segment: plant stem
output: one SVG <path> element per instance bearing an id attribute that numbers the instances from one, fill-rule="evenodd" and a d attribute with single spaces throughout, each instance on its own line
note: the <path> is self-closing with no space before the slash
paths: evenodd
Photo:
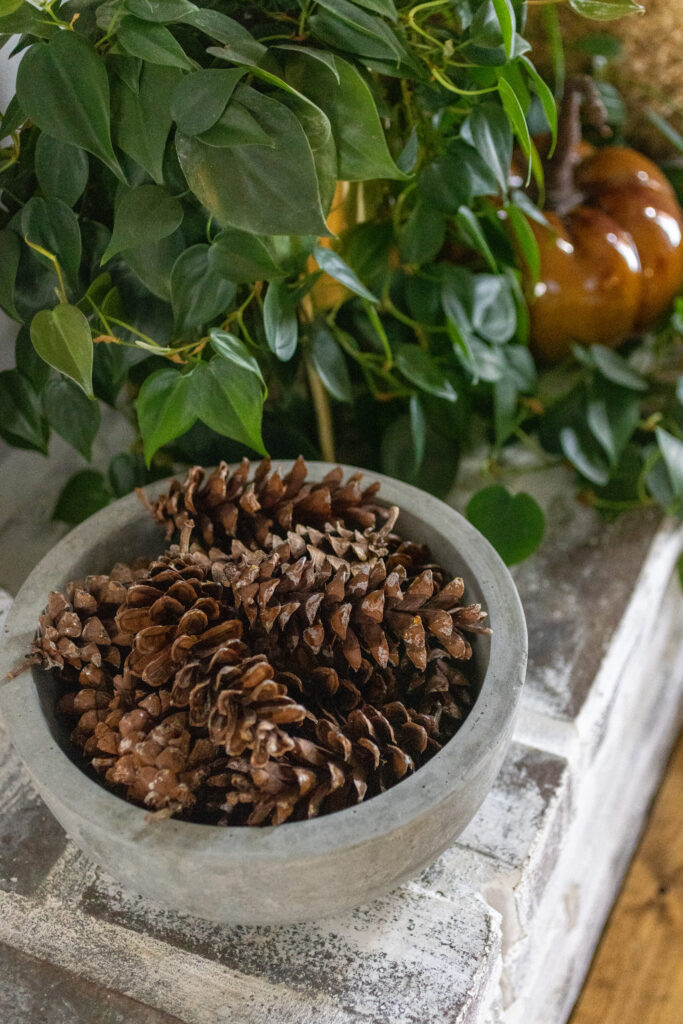
<path id="1" fill-rule="evenodd" d="M 333 423 L 329 398 L 319 375 L 307 357 L 305 363 L 310 392 L 315 411 L 320 447 L 324 461 L 335 462 L 335 448 Z M 311 296 L 307 294 L 302 299 L 300 305 L 304 322 L 310 325 L 316 316 Z"/>
<path id="2" fill-rule="evenodd" d="M 331 462 L 335 461 L 334 437 L 331 410 L 328 397 L 320 377 L 308 359 L 305 361 L 309 387 L 316 415 L 317 425 L 321 451 L 324 461 Z"/>

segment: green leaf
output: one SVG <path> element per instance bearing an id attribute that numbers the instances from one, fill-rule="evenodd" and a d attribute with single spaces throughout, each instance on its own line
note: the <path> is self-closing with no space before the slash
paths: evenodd
<path id="1" fill-rule="evenodd" d="M 35 170 L 39 185 L 44 195 L 48 198 L 60 200 L 71 208 L 83 192 L 87 183 L 89 170 L 88 159 L 84 150 L 59 140 L 43 132 L 39 136 L 35 150 Z"/>
<path id="2" fill-rule="evenodd" d="M 238 100 L 272 140 L 273 148 L 238 145 L 218 149 L 207 145 L 197 138 L 176 132 L 176 144 L 180 163 L 190 188 L 220 224 L 261 235 L 328 234 L 322 209 L 313 155 L 304 131 L 296 117 L 285 105 L 240 84 L 228 109 Z"/>
<path id="3" fill-rule="evenodd" d="M 197 419 L 199 400 L 195 392 L 195 383 L 199 377 L 197 366 L 187 374 L 171 368 L 158 370 L 146 377 L 138 395 L 137 408 L 138 421 L 143 440 L 145 460 L 148 467 L 154 453 L 164 445 L 185 433 L 190 429 Z"/>
<path id="4" fill-rule="evenodd" d="M 223 51 L 216 52 L 216 48 L 211 47 L 207 50 L 212 55 L 242 63 L 258 64 L 267 52 L 267 48 L 255 40 L 251 34 L 243 25 L 219 11 L 207 9 L 200 9 L 184 17 L 183 22 L 197 28 L 211 38 L 224 44 Z"/>
<path id="5" fill-rule="evenodd" d="M 264 326 L 268 348 L 282 361 L 287 361 L 292 358 L 296 350 L 298 342 L 298 324 L 295 305 L 291 295 L 284 281 L 274 281 L 269 284 L 263 307 Z"/>
<path id="6" fill-rule="evenodd" d="M 102 473 L 91 469 L 86 469 L 76 473 L 69 479 L 60 493 L 52 515 L 52 519 L 66 522 L 71 525 L 76 525 L 108 505 L 111 501 L 113 496 Z"/>
<path id="7" fill-rule="evenodd" d="M 353 398 L 350 376 L 342 350 L 332 334 L 327 328 L 317 324 L 313 331 L 313 343 L 311 349 L 311 356 L 313 367 L 318 374 L 328 392 L 336 399 L 343 402 L 352 402 Z"/>
<path id="8" fill-rule="evenodd" d="M 548 153 L 549 157 L 553 155 L 557 140 L 558 118 L 557 105 L 552 91 L 538 72 L 528 57 L 522 56 L 518 59 L 525 69 L 530 79 L 534 90 L 540 101 L 551 132 L 551 146 Z"/>
<path id="9" fill-rule="evenodd" d="M 532 496 L 524 492 L 514 495 L 510 494 L 504 486 L 492 485 L 477 492 L 469 501 L 466 511 L 467 518 L 493 546 L 507 565 L 514 565 L 524 560 L 537 550 L 545 534 L 545 518 L 541 508 Z"/>
<path id="10" fill-rule="evenodd" d="M 129 54 L 154 64 L 190 70 L 195 70 L 196 64 L 186 54 L 171 32 L 161 24 L 154 24 L 133 16 L 123 16 L 117 31 L 117 38 L 122 48 Z"/>
<path id="11" fill-rule="evenodd" d="M 213 126 L 199 135 L 199 141 L 209 146 L 220 148 L 235 146 L 264 146 L 273 149 L 276 143 L 260 126 L 258 121 L 240 102 L 235 100 L 228 105 L 226 109 Z"/>
<path id="12" fill-rule="evenodd" d="M 28 327 L 24 325 L 19 331 L 15 343 L 15 367 L 23 376 L 29 380 L 36 392 L 41 393 L 51 375 L 51 368 L 39 357 L 32 344 Z"/>
<path id="13" fill-rule="evenodd" d="M 387 61 L 397 66 L 400 60 L 407 55 L 396 36 L 381 18 L 364 12 L 347 0 L 318 0 L 319 6 L 327 9 L 317 11 L 308 21 L 313 34 L 331 47 L 366 57 Z"/>
<path id="14" fill-rule="evenodd" d="M 381 179 L 402 179 L 407 177 L 391 157 L 374 99 L 369 87 L 358 71 L 341 57 L 334 57 L 334 71 L 317 60 L 298 55 L 287 61 L 287 79 L 309 98 L 328 116 L 337 151 L 338 167 L 337 177 L 341 180 L 354 181 Z"/>
<path id="15" fill-rule="evenodd" d="M 509 170 L 512 158 L 513 139 L 509 121 L 504 111 L 498 106 L 488 101 L 477 105 L 463 125 L 461 133 L 464 139 L 472 145 L 494 176 L 503 194 L 507 194 Z"/>
<path id="16" fill-rule="evenodd" d="M 526 264 L 533 283 L 537 282 L 540 276 L 541 260 L 538 242 L 525 214 L 515 203 L 506 203 L 504 208 L 513 231 L 520 253 Z"/>
<path id="17" fill-rule="evenodd" d="M 538 170 L 540 166 L 535 147 L 532 141 L 522 105 L 513 87 L 506 78 L 500 77 L 498 81 L 498 88 L 505 111 L 517 137 L 523 152 L 529 161 L 529 169 L 534 168 L 541 176 L 542 182 L 542 171 Z"/>
<path id="18" fill-rule="evenodd" d="M 144 486 L 154 474 L 147 471 L 144 460 L 141 456 L 127 452 L 121 452 L 113 456 L 108 467 L 108 480 L 115 497 L 122 497 L 131 492 L 136 488 Z"/>
<path id="19" fill-rule="evenodd" d="M 267 236 L 260 237 L 235 229 L 225 229 L 213 240 L 209 255 L 209 264 L 219 276 L 236 283 L 250 283 L 257 280 L 269 280 L 284 277 L 286 272 L 280 263 L 275 247 L 271 238 Z"/>
<path id="20" fill-rule="evenodd" d="M 234 301 L 236 290 L 236 285 L 220 274 L 210 259 L 211 248 L 207 244 L 201 243 L 190 247 L 182 252 L 175 262 L 171 274 L 171 298 L 176 330 L 180 335 L 194 328 L 203 326 L 228 310 Z"/>
<path id="21" fill-rule="evenodd" d="M 397 21 L 397 12 L 393 0 L 354 0 L 358 6 L 377 13 L 393 21 Z"/>
<path id="22" fill-rule="evenodd" d="M 109 85 L 104 63 L 91 46 L 83 37 L 72 31 L 61 31 L 56 33 L 48 43 L 35 43 L 25 53 L 17 72 L 17 95 L 24 114 L 43 131 L 63 142 L 87 150 L 108 166 L 121 180 L 125 179 L 112 147 L 109 128 Z"/>
<path id="23" fill-rule="evenodd" d="M 265 388 L 265 382 L 259 365 L 256 359 L 242 341 L 232 334 L 216 328 L 210 331 L 211 344 L 214 350 L 221 358 L 256 376 Z"/>
<path id="24" fill-rule="evenodd" d="M 97 402 L 87 398 L 81 389 L 66 377 L 59 376 L 48 381 L 42 396 L 44 414 L 51 427 L 90 462 L 93 441 L 99 429 L 100 423 L 100 412 Z"/>
<path id="25" fill-rule="evenodd" d="M 260 380 L 253 372 L 232 361 L 218 355 L 207 363 L 200 363 L 197 368 L 201 373 L 195 392 L 197 396 L 196 407 L 199 418 L 212 430 L 245 444 L 261 454 L 266 454 L 261 434 L 264 394 Z"/>
<path id="26" fill-rule="evenodd" d="M 128 190 L 123 193 L 115 210 L 113 229 L 111 239 L 101 260 L 102 265 L 119 252 L 158 241 L 172 234 L 179 226 L 183 218 L 183 208 L 180 202 L 163 188 L 156 185 L 142 185 L 137 188 Z"/>
<path id="27" fill-rule="evenodd" d="M 402 227 L 400 237 L 400 250 L 402 259 L 409 264 L 419 265 L 430 261 L 437 255 L 444 243 L 446 234 L 446 223 L 443 213 L 439 210 L 418 202 Z"/>
<path id="28" fill-rule="evenodd" d="M 435 396 L 453 402 L 457 400 L 457 394 L 446 374 L 428 352 L 414 344 L 403 344 L 396 350 L 395 365 L 410 383 Z"/>
<path id="29" fill-rule="evenodd" d="M 9 444 L 15 447 L 37 450 L 47 455 L 48 431 L 41 414 L 40 399 L 29 380 L 16 370 L 7 370 L 0 373 L 0 436 Z"/>
<path id="30" fill-rule="evenodd" d="M 41 310 L 34 317 L 31 323 L 31 340 L 35 349 L 43 360 L 78 384 L 88 397 L 93 397 L 92 384 L 93 345 L 90 327 L 83 313 L 74 306 L 63 303 L 51 310 Z"/>
<path id="31" fill-rule="evenodd" d="M 510 377 L 505 377 L 493 383 L 494 415 L 494 423 L 496 444 L 500 446 L 506 441 L 517 425 L 518 393 L 515 381 Z"/>
<path id="32" fill-rule="evenodd" d="M 355 273 L 336 252 L 331 249 L 318 245 L 313 249 L 313 255 L 320 268 L 336 280 L 343 284 L 354 293 L 372 302 L 378 302 L 377 297 L 364 286 Z"/>
<path id="33" fill-rule="evenodd" d="M 478 274 L 474 277 L 472 297 L 472 324 L 477 333 L 490 342 L 500 345 L 510 340 L 515 331 L 517 319 L 516 309 L 509 282 L 506 278 L 495 275 Z"/>
<path id="34" fill-rule="evenodd" d="M 659 427 L 656 430 L 656 439 L 665 464 L 675 499 L 683 497 L 683 441 Z"/>
<path id="35" fill-rule="evenodd" d="M 601 454 L 591 442 L 593 438 L 581 436 L 573 427 L 565 426 L 559 432 L 560 445 L 565 456 L 586 479 L 599 486 L 605 486 L 609 479 L 609 468 Z"/>
<path id="36" fill-rule="evenodd" d="M 584 17 L 595 20 L 614 20 L 630 13 L 645 13 L 645 8 L 632 0 L 569 0 L 569 6 L 578 14 Z"/>
<path id="37" fill-rule="evenodd" d="M 589 350 L 595 366 L 603 376 L 613 383 L 634 390 L 643 391 L 647 390 L 647 383 L 640 375 L 633 370 L 623 358 L 615 352 L 601 345 L 592 345 Z"/>
<path id="38" fill-rule="evenodd" d="M 15 94 L 9 102 L 5 111 L 0 118 L 0 139 L 8 138 L 14 132 L 18 131 L 21 127 L 26 118 Z"/>
<path id="39" fill-rule="evenodd" d="M 218 120 L 225 109 L 239 81 L 246 73 L 246 68 L 230 70 L 203 69 L 182 77 L 171 94 L 171 113 L 180 131 L 188 135 L 198 135 L 212 127 Z"/>
<path id="40" fill-rule="evenodd" d="M 458 210 L 456 217 L 456 222 L 460 230 L 461 235 L 466 243 L 484 258 L 492 271 L 497 272 L 497 262 L 483 232 L 477 216 L 468 206 L 463 205 Z"/>
<path id="41" fill-rule="evenodd" d="M 623 450 L 630 439 L 638 423 L 640 401 L 636 392 L 601 381 L 595 381 L 591 387 L 586 410 L 586 421 L 593 435 L 598 441 L 605 452 L 612 466 L 616 466 Z"/>
<path id="42" fill-rule="evenodd" d="M 197 11 L 197 7 L 188 0 L 125 0 L 125 8 L 132 14 L 139 18 L 152 22 L 168 23 L 180 20 Z"/>
<path id="43" fill-rule="evenodd" d="M 506 55 L 508 59 L 512 58 L 515 38 L 516 24 L 515 12 L 510 0 L 492 0 L 493 5 L 500 27 Z"/>
<path id="44" fill-rule="evenodd" d="M 181 73 L 178 69 L 144 62 L 137 90 L 133 90 L 123 82 L 115 83 L 112 101 L 114 111 L 113 126 L 115 143 L 153 178 L 158 185 L 163 183 L 163 165 L 165 148 L 172 121 L 169 109 L 169 97 Z"/>
<path id="45" fill-rule="evenodd" d="M 0 0 L 0 17 L 5 17 L 10 14 L 11 14 L 20 8 L 24 0 Z"/>
<path id="46" fill-rule="evenodd" d="M 16 279 L 19 266 L 21 250 L 21 242 L 19 236 L 9 229 L 2 229 L 0 233 L 0 307 L 14 320 L 21 321 L 21 317 L 16 309 L 14 296 Z"/>
<path id="47" fill-rule="evenodd" d="M 35 196 L 25 204 L 20 214 L 21 229 L 27 242 L 37 244 L 57 258 L 73 290 L 77 289 L 82 245 L 78 218 L 72 209 L 59 199 L 45 199 Z M 52 270 L 54 265 L 45 255 L 32 250 L 37 259 Z"/>

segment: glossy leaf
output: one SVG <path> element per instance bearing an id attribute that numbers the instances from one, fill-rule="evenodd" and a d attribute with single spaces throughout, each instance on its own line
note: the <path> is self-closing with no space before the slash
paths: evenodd
<path id="1" fill-rule="evenodd" d="M 467 244 L 484 258 L 491 270 L 495 273 L 497 269 L 497 261 L 489 245 L 476 215 L 470 207 L 463 205 L 458 210 L 456 217 L 456 222 L 463 240 Z"/>
<path id="2" fill-rule="evenodd" d="M 378 302 L 377 297 L 364 286 L 355 273 L 334 250 L 319 245 L 314 248 L 313 255 L 320 268 L 355 294 L 373 302 Z"/>
<path id="3" fill-rule="evenodd" d="M 60 200 L 71 208 L 82 194 L 88 181 L 89 166 L 87 155 L 84 150 L 59 140 L 43 132 L 38 139 L 35 150 L 35 170 L 38 183 L 43 193 L 47 198 Z"/>
<path id="4" fill-rule="evenodd" d="M 22 110 L 41 130 L 63 142 L 85 149 L 103 161 L 122 180 L 123 174 L 113 150 L 110 136 L 109 85 L 104 63 L 87 41 L 75 32 L 60 31 L 48 43 L 38 42 L 31 46 L 24 55 L 17 73 L 17 93 Z"/>
<path id="5" fill-rule="evenodd" d="M 541 261 L 539 246 L 535 235 L 529 224 L 526 214 L 516 205 L 508 202 L 505 206 L 505 211 L 515 236 L 519 252 L 526 265 L 534 283 L 538 281 L 540 273 Z"/>
<path id="6" fill-rule="evenodd" d="M 499 23 L 504 45 L 506 55 L 509 59 L 513 54 L 516 25 L 516 20 L 514 8 L 511 0 L 491 0 Z"/>
<path id="7" fill-rule="evenodd" d="M 117 30 L 117 38 L 122 48 L 129 54 L 154 64 L 191 70 L 197 66 L 186 54 L 171 32 L 164 25 L 148 22 L 131 15 L 122 17 Z"/>
<path id="8" fill-rule="evenodd" d="M 370 58 L 376 58 L 397 64 L 406 53 L 396 36 L 381 18 L 363 11 L 347 0 L 319 0 L 319 10 L 308 20 L 313 34 L 331 47 Z"/>
<path id="9" fill-rule="evenodd" d="M 97 402 L 86 397 L 81 389 L 66 377 L 60 375 L 49 380 L 42 394 L 43 410 L 48 423 L 64 440 L 78 451 L 90 462 L 92 452 L 92 444 L 100 425 L 100 412 Z"/>
<path id="10" fill-rule="evenodd" d="M 16 370 L 0 371 L 0 437 L 14 447 L 37 450 L 47 455 L 48 432 L 42 417 L 39 397 L 29 380 Z"/>
<path id="11" fill-rule="evenodd" d="M 683 440 L 658 427 L 656 431 L 656 439 L 666 467 L 674 497 L 678 499 L 683 497 Z"/>
<path id="12" fill-rule="evenodd" d="M 636 371 L 632 370 L 626 361 L 617 353 L 601 345 L 592 345 L 589 351 L 595 366 L 603 376 L 613 383 L 637 391 L 647 391 L 647 383 Z"/>
<path id="13" fill-rule="evenodd" d="M 580 473 L 589 481 L 599 486 L 603 486 L 609 481 L 609 468 L 604 458 L 601 454 L 592 438 L 581 436 L 574 427 L 566 426 L 561 428 L 559 436 L 561 447 L 564 454 Z"/>
<path id="14" fill-rule="evenodd" d="M 169 97 L 182 72 L 178 69 L 144 62 L 137 89 L 133 90 L 123 82 L 117 83 L 112 96 L 112 103 L 115 114 L 113 123 L 115 143 L 153 178 L 157 184 L 163 184 L 163 165 L 165 148 L 172 121 L 169 105 Z"/>
<path id="15" fill-rule="evenodd" d="M 254 373 L 232 361 L 217 355 L 210 362 L 199 364 L 197 368 L 199 375 L 195 392 L 197 413 L 204 423 L 219 434 L 235 439 L 262 454 L 266 454 L 261 434 L 264 394 L 264 390 L 259 379 Z"/>
<path id="16" fill-rule="evenodd" d="M 21 229 L 26 242 L 39 246 L 57 258 L 72 290 L 77 287 L 82 248 L 81 238 L 78 218 L 72 209 L 59 199 L 45 199 L 34 195 L 25 205 L 20 214 Z M 52 271 L 53 263 L 47 256 L 34 249 L 32 253 Z"/>
<path id="17" fill-rule="evenodd" d="M 470 499 L 466 511 L 467 518 L 493 546 L 507 565 L 514 565 L 528 557 L 539 547 L 545 532 L 545 518 L 542 510 L 534 498 L 527 493 L 511 494 L 502 485 L 492 485 L 479 491 Z"/>
<path id="18" fill-rule="evenodd" d="M 444 215 L 440 211 L 419 202 L 411 212 L 401 231 L 400 240 L 401 257 L 407 264 L 420 264 L 428 262 L 436 256 L 442 247 L 446 236 L 446 221 Z"/>
<path id="19" fill-rule="evenodd" d="M 235 227 L 254 234 L 327 234 L 319 193 L 314 161 L 308 140 L 296 116 L 284 105 L 246 86 L 239 86 L 234 96 L 256 120 L 273 142 L 273 148 L 238 145 L 218 149 L 205 144 L 197 138 L 177 132 L 176 143 L 180 164 L 191 189 L 221 225 Z"/>
<path id="20" fill-rule="evenodd" d="M 414 466 L 415 472 L 418 472 L 423 462 L 426 444 L 426 423 L 424 411 L 422 404 L 418 395 L 414 393 L 409 400 L 409 415 L 410 431 L 414 456 Z"/>
<path id="21" fill-rule="evenodd" d="M 221 358 L 254 375 L 265 386 L 265 382 L 259 364 L 255 357 L 241 340 L 228 332 L 215 328 L 210 331 L 211 345 L 214 350 Z"/>
<path id="22" fill-rule="evenodd" d="M 283 281 L 273 281 L 269 284 L 266 294 L 263 311 L 266 340 L 271 351 L 282 361 L 287 361 L 292 358 L 296 350 L 298 342 L 298 322 L 296 312 L 296 308 L 290 293 Z"/>
<path id="23" fill-rule="evenodd" d="M 396 366 L 411 384 L 437 397 L 453 402 L 457 400 L 457 394 L 447 375 L 430 354 L 416 345 L 410 344 L 404 344 L 398 348 L 395 359 Z"/>
<path id="24" fill-rule="evenodd" d="M 183 208 L 179 201 L 168 193 L 164 188 L 156 185 L 143 185 L 123 193 L 115 210 L 113 230 L 110 242 L 101 260 L 102 265 L 119 252 L 158 241 L 172 234 L 180 224 L 183 218 Z"/>
<path id="25" fill-rule="evenodd" d="M 313 365 L 327 391 L 337 400 L 345 402 L 351 402 L 353 397 L 350 376 L 342 350 L 332 334 L 327 328 L 317 325 L 313 332 L 313 343 L 311 349 L 311 357 Z"/>
<path id="26" fill-rule="evenodd" d="M 578 14 L 593 20 L 614 20 L 620 18 L 629 13 L 645 13 L 645 8 L 632 0 L 569 0 L 569 6 Z"/>
<path id="27" fill-rule="evenodd" d="M 351 64 L 339 57 L 334 57 L 334 71 L 317 60 L 300 55 L 287 61 L 287 76 L 290 81 L 324 111 L 330 121 L 338 158 L 338 178 L 347 181 L 366 180 L 380 178 L 400 179 L 406 176 L 391 157 L 373 96 L 365 80 Z"/>
<path id="28" fill-rule="evenodd" d="M 504 111 L 496 105 L 486 102 L 476 106 L 462 128 L 462 137 L 476 149 L 486 165 L 493 174 L 502 192 L 507 194 L 509 170 L 512 158 L 513 141 L 511 128 Z"/>
<path id="29" fill-rule="evenodd" d="M 640 401 L 637 393 L 631 390 L 616 386 L 604 381 L 594 382 L 589 395 L 586 411 L 586 420 L 592 433 L 603 449 L 611 465 L 616 466 L 623 451 L 638 424 Z"/>
<path id="30" fill-rule="evenodd" d="M 71 525 L 76 525 L 108 505 L 111 501 L 113 496 L 103 474 L 95 470 L 85 469 L 74 474 L 67 482 L 60 493 L 52 515 L 52 519 L 66 522 Z"/>
<path id="31" fill-rule="evenodd" d="M 220 274 L 210 259 L 210 248 L 208 244 L 199 243 L 183 251 L 174 263 L 171 273 L 171 297 L 176 329 L 179 334 L 211 322 L 218 316 L 227 312 L 233 302 L 236 292 L 236 285 Z"/>
<path id="32" fill-rule="evenodd" d="M 89 324 L 82 312 L 74 306 L 63 303 L 51 310 L 42 310 L 35 315 L 31 323 L 31 340 L 36 351 L 43 360 L 78 384 L 89 398 L 93 396 L 92 386 L 93 342 Z"/>
<path id="33" fill-rule="evenodd" d="M 241 68 L 233 70 L 202 69 L 181 77 L 171 95 L 170 107 L 172 116 L 176 122 L 180 131 L 188 135 L 196 135 L 206 131 L 216 123 L 225 109 L 240 79 L 244 77 L 246 69 Z"/>
<path id="34" fill-rule="evenodd" d="M 281 265 L 272 239 L 267 236 L 260 237 L 235 229 L 226 229 L 215 238 L 210 248 L 209 264 L 219 276 L 236 283 L 244 283 L 259 280 L 270 280 L 285 276 L 286 271 Z"/>
<path id="35" fill-rule="evenodd" d="M 509 283 L 505 278 L 497 275 L 477 274 L 473 280 L 472 307 L 472 324 L 477 333 L 487 340 L 495 344 L 503 344 L 511 339 L 515 331 L 517 317 L 516 310 Z"/>
<path id="36" fill-rule="evenodd" d="M 213 40 L 217 40 L 224 45 L 223 50 L 216 53 L 216 48 L 209 47 L 208 52 L 214 56 L 218 56 L 243 63 L 258 64 L 267 52 L 267 47 L 256 41 L 249 31 L 241 24 L 220 11 L 208 9 L 200 9 L 187 15 L 182 19 L 185 24 L 189 24 L 205 33 Z"/>
<path id="37" fill-rule="evenodd" d="M 180 20 L 185 17 L 194 13 L 198 8 L 187 0 L 125 0 L 124 8 L 132 14 L 140 18 L 151 22 L 168 23 Z"/>
<path id="38" fill-rule="evenodd" d="M 188 431 L 197 419 L 199 402 L 195 392 L 195 383 L 199 376 L 196 368 L 187 373 L 182 373 L 175 369 L 170 368 L 157 370 L 145 379 L 139 393 L 136 406 L 140 431 L 142 435 L 146 464 L 149 466 L 152 457 L 158 449 Z"/>

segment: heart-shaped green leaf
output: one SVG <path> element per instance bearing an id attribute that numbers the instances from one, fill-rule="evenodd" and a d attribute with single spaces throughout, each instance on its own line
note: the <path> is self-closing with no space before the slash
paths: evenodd
<path id="1" fill-rule="evenodd" d="M 41 310 L 34 317 L 31 323 L 31 340 L 34 347 L 43 360 L 78 384 L 88 397 L 93 397 L 92 382 L 93 352 L 93 343 L 90 327 L 84 315 L 77 307 L 63 303 L 51 310 Z"/>
<path id="2" fill-rule="evenodd" d="M 110 242 L 101 260 L 102 265 L 119 252 L 158 241 L 172 234 L 180 224 L 183 218 L 183 208 L 180 202 L 163 188 L 156 185 L 144 185 L 124 192 L 115 210 L 113 230 Z"/>
<path id="3" fill-rule="evenodd" d="M 298 341 L 298 324 L 295 305 L 286 284 L 282 281 L 274 281 L 269 284 L 264 303 L 264 327 L 269 348 L 281 361 L 288 361 L 295 353 Z"/>
<path id="4" fill-rule="evenodd" d="M 137 402 L 138 421 L 143 440 L 145 459 L 148 466 L 154 453 L 161 447 L 188 431 L 197 419 L 197 403 L 194 389 L 198 368 L 184 374 L 172 368 L 157 370 L 146 378 L 140 390 Z"/>
<path id="5" fill-rule="evenodd" d="M 113 150 L 110 135 L 109 85 L 104 62 L 83 36 L 71 31 L 61 31 L 56 33 L 48 43 L 40 42 L 34 44 L 25 52 L 17 73 L 17 94 L 23 113 L 43 131 L 62 141 L 82 148 L 99 158 L 123 181 L 124 176 Z"/>
<path id="6" fill-rule="evenodd" d="M 92 444 L 100 425 L 100 412 L 97 402 L 87 398 L 81 389 L 66 377 L 60 376 L 51 379 L 47 384 L 42 395 L 44 412 L 48 422 L 53 429 L 89 461 L 92 453 Z"/>
<path id="7" fill-rule="evenodd" d="M 529 557 L 539 547 L 545 532 L 545 518 L 541 508 L 533 497 L 527 493 L 511 494 L 502 485 L 493 485 L 476 492 L 467 504 L 466 517 L 489 541 L 507 565 L 513 565 Z"/>
<path id="8" fill-rule="evenodd" d="M 52 516 L 53 520 L 63 521 L 71 525 L 76 525 L 108 505 L 114 497 L 102 473 L 91 469 L 85 469 L 75 474 L 69 479 L 60 493 Z"/>

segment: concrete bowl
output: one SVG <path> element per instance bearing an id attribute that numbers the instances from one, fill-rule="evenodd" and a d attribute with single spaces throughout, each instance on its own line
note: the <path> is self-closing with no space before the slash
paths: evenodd
<path id="1" fill-rule="evenodd" d="M 106 790 L 84 771 L 68 741 L 68 729 L 55 713 L 56 683 L 51 674 L 36 668 L 9 681 L 4 678 L 28 650 L 49 591 L 61 588 L 71 579 L 106 571 L 117 561 L 159 553 L 164 546 L 160 531 L 134 494 L 115 502 L 73 530 L 38 564 L 20 591 L 8 616 L 0 660 L 0 706 L 12 741 L 25 762 L 40 795 L 71 838 L 90 859 L 133 890 L 178 910 L 218 921 L 245 924 L 277 924 L 321 917 L 352 908 L 383 894 L 421 871 L 454 842 L 478 809 L 496 777 L 509 744 L 526 668 L 527 640 L 523 609 L 509 572 L 488 542 L 457 511 L 422 491 L 379 474 L 367 473 L 365 479 L 381 481 L 381 501 L 401 506 L 398 530 L 407 538 L 429 544 L 436 559 L 453 574 L 465 578 L 467 601 L 481 601 L 489 615 L 493 636 L 477 638 L 471 670 L 480 687 L 474 707 L 456 736 L 422 768 L 387 792 L 357 806 L 321 818 L 273 827 L 217 827 L 172 820 L 148 824 L 145 811 Z M 310 479 L 319 480 L 330 467 L 323 463 L 310 463 Z M 146 490 L 154 496 L 165 488 L 159 481 Z"/>

